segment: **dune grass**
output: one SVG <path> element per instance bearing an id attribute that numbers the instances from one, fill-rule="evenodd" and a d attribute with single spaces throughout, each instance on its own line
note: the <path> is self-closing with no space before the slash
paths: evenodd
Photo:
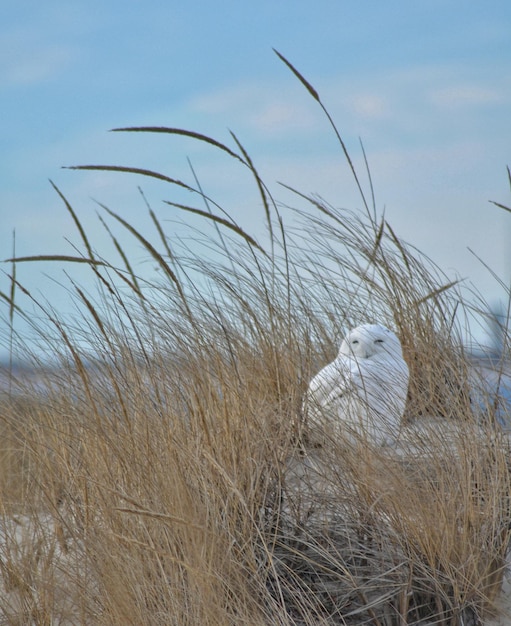
<path id="1" fill-rule="evenodd" d="M 119 256 L 113 260 L 101 258 L 65 195 L 55 188 L 74 219 L 83 244 L 82 256 L 17 258 L 16 263 L 48 259 L 88 264 L 98 283 L 95 295 L 70 282 L 81 315 L 66 321 L 40 301 L 40 341 L 56 367 L 42 369 L 44 393 L 22 381 L 23 394 L 6 395 L 1 402 L 0 486 L 2 507 L 0 616 L 5 624 L 241 624 L 254 625 L 370 624 L 384 626 L 426 623 L 476 624 L 490 611 L 502 578 L 509 535 L 509 465 L 507 439 L 495 426 L 495 398 L 489 394 L 476 406 L 471 399 L 471 362 L 463 346 L 471 307 L 460 287 L 399 236 L 369 205 L 360 213 L 337 210 L 319 198 L 296 194 L 309 208 L 294 211 L 294 227 L 287 227 L 278 207 L 243 146 L 233 137 L 235 149 L 202 135 L 178 129 L 133 128 L 126 131 L 184 134 L 231 155 L 237 165 L 250 169 L 260 195 L 269 237 L 259 243 L 198 188 L 141 168 L 98 165 L 82 167 L 149 177 L 192 190 L 198 205 L 173 207 L 203 221 L 200 234 L 191 228 L 191 236 L 206 243 L 189 248 L 169 238 L 154 210 L 147 208 L 156 236 L 150 241 L 106 206 L 100 219 Z M 354 325 L 377 320 L 397 330 L 411 374 L 403 441 L 399 450 L 376 449 L 333 441 L 319 448 L 311 445 L 300 407 L 309 379 L 336 354 L 341 333 Z M 116 229 L 129 232 L 159 269 L 159 281 L 142 279 L 117 239 Z M 13 322 L 14 288 L 30 297 L 14 277 L 8 301 Z"/>

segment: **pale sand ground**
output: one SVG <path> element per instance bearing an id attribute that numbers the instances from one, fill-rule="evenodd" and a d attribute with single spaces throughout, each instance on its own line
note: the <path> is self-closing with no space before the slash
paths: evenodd
<path id="1" fill-rule="evenodd" d="M 76 544 L 67 546 L 63 542 L 61 529 L 52 516 L 44 514 L 30 516 L 16 515 L 0 519 L 0 624 L 27 624 L 50 623 L 62 626 L 83 623 L 79 596 L 91 581 L 87 579 L 82 552 Z"/>

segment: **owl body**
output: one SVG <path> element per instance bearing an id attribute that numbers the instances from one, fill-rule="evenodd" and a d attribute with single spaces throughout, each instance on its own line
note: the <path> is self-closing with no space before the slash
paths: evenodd
<path id="1" fill-rule="evenodd" d="M 327 436 L 336 438 L 353 436 L 366 439 L 378 445 L 390 444 L 398 438 L 407 395 L 409 375 L 408 367 L 403 358 L 401 345 L 396 335 L 386 327 L 379 324 L 366 324 L 351 330 L 342 342 L 337 358 L 318 373 L 310 382 L 305 405 L 308 422 L 316 429 L 320 429 Z"/>

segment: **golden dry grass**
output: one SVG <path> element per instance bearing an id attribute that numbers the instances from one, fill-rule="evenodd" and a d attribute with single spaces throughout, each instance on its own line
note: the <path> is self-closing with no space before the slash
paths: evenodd
<path id="1" fill-rule="evenodd" d="M 101 218 L 119 253 L 119 261 L 99 259 L 69 202 L 60 194 L 78 227 L 85 252 L 74 261 L 89 264 L 99 287 L 95 297 L 71 283 L 82 315 L 70 323 L 38 302 L 45 318 L 39 333 L 57 367 L 43 370 L 45 394 L 26 383 L 23 393 L 2 397 L 0 463 L 1 526 L 0 555 L 0 621 L 5 624 L 262 625 L 370 624 L 385 626 L 432 623 L 474 625 L 490 610 L 502 578 L 509 535 L 509 462 L 507 440 L 495 426 L 494 398 L 487 394 L 483 409 L 470 400 L 470 361 L 462 342 L 470 307 L 458 285 L 451 283 L 429 260 L 399 239 L 389 224 L 371 212 L 338 211 L 317 198 L 306 198 L 310 210 L 294 213 L 298 226 L 288 229 L 242 145 L 235 139 L 238 153 L 201 135 L 189 133 L 196 140 L 212 143 L 251 170 L 262 198 L 269 236 L 262 245 L 224 214 L 209 212 L 212 201 L 194 190 L 209 210 L 179 206 L 203 220 L 207 253 L 169 242 L 153 210 L 148 213 L 156 229 L 155 242 L 146 239 L 119 216 L 107 210 L 111 222 L 133 235 L 160 269 L 160 283 L 142 281 L 107 222 Z M 303 394 L 312 375 L 336 354 L 340 333 L 351 326 L 378 319 L 399 333 L 411 376 L 403 439 L 398 449 L 385 450 L 335 441 L 311 448 L 301 413 Z M 177 182 L 142 169 L 87 165 L 87 169 L 120 170 Z M 153 132 L 186 133 L 175 129 L 147 129 Z M 6 299 L 14 312 L 14 289 Z"/>

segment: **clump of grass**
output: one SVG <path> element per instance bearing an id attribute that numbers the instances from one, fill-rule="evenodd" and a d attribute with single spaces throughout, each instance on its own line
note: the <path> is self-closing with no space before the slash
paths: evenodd
<path id="1" fill-rule="evenodd" d="M 37 301 L 47 323 L 39 330 L 56 367 L 42 370 L 44 393 L 26 386 L 24 399 L 2 401 L 3 474 L 17 480 L 2 478 L 3 522 L 0 612 L 7 623 L 60 619 L 61 623 L 156 624 L 361 624 L 476 623 L 491 606 L 502 577 L 508 541 L 509 493 L 508 449 L 503 435 L 495 428 L 490 395 L 485 413 L 470 400 L 470 362 L 461 337 L 469 307 L 458 285 L 448 280 L 430 261 L 399 238 L 389 224 L 368 206 L 363 214 L 337 210 L 318 198 L 298 194 L 308 210 L 294 211 L 295 226 L 290 229 L 244 147 L 234 138 L 234 149 L 206 136 L 179 129 L 124 129 L 186 135 L 230 154 L 238 165 L 249 168 L 261 197 L 269 237 L 262 243 L 246 232 L 199 188 L 144 169 L 118 166 L 82 167 L 148 176 L 191 190 L 201 205 L 173 207 L 202 219 L 201 238 L 208 253 L 169 239 L 156 212 L 147 208 L 156 233 L 152 242 L 106 206 L 101 220 L 119 255 L 115 261 L 100 258 L 69 201 L 57 190 L 74 219 L 83 244 L 83 255 L 64 260 L 88 264 L 98 284 L 96 296 L 71 281 L 81 315 L 70 323 Z M 350 326 L 376 319 L 394 328 L 401 338 L 411 375 L 405 440 L 400 451 L 348 446 L 336 440 L 318 449 L 310 446 L 301 410 L 303 394 L 312 375 L 336 354 L 339 335 Z M 129 232 L 160 270 L 160 282 L 143 280 L 121 245 L 114 228 Z M 16 513 L 33 541 L 9 531 Z M 320 96 L 296 73 L 319 103 Z"/>

